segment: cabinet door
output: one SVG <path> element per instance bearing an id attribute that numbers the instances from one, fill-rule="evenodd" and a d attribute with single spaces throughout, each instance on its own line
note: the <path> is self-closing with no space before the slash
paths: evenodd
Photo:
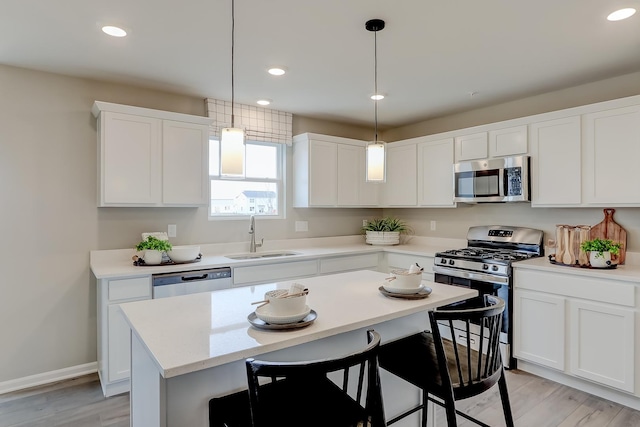
<path id="1" fill-rule="evenodd" d="M 364 163 L 364 148 L 356 146 L 337 144 L 337 206 L 359 206 L 359 195 L 360 181 L 364 182 L 365 178 L 363 170 L 365 168 L 359 163 Z"/>
<path id="2" fill-rule="evenodd" d="M 566 118 L 530 124 L 530 129 L 532 156 L 531 163 L 532 191 L 532 206 L 566 206 L 579 205 L 581 201 L 581 143 L 580 116 Z"/>
<path id="3" fill-rule="evenodd" d="M 525 360 L 560 370 L 564 370 L 565 362 L 565 299 L 561 297 L 547 294 L 514 289 L 514 356 L 519 359 Z"/>
<path id="4" fill-rule="evenodd" d="M 162 200 L 165 205 L 198 206 L 208 206 L 208 138 L 209 130 L 207 125 L 196 124 L 183 122 L 163 120 L 162 156 Z"/>
<path id="5" fill-rule="evenodd" d="M 468 160 L 488 158 L 488 137 L 486 132 L 479 133 L 455 137 L 455 160 L 456 162 Z"/>
<path id="6" fill-rule="evenodd" d="M 309 206 L 337 206 L 337 144 L 330 142 L 311 140 L 309 147 Z"/>
<path id="7" fill-rule="evenodd" d="M 637 169 L 640 156 L 640 106 L 633 106 L 584 115 L 584 157 L 585 161 L 584 186 L 584 199 L 585 203 L 623 205 L 640 204 L 640 187 L 635 179 L 629 179 Z"/>
<path id="8" fill-rule="evenodd" d="M 398 146 L 394 147 L 393 144 L 387 144 L 387 151 L 386 165 L 387 169 L 386 174 L 387 179 L 384 185 L 384 204 L 387 206 L 417 206 L 417 163 L 416 159 L 417 145 L 415 144 Z"/>
<path id="9" fill-rule="evenodd" d="M 99 136 L 100 146 L 100 206 L 119 205 L 152 205 L 160 203 L 161 188 L 160 183 L 161 120 L 153 118 L 110 112 L 101 112 Z"/>
<path id="10" fill-rule="evenodd" d="M 449 138 L 437 141 L 420 143 L 417 148 L 418 152 L 418 204 L 421 206 L 434 207 L 454 207 L 453 180 L 454 143 L 452 138 Z"/>
<path id="11" fill-rule="evenodd" d="M 489 134 L 489 157 L 494 157 L 528 154 L 527 133 L 527 125 L 520 126 L 490 131 Z"/>
<path id="12" fill-rule="evenodd" d="M 111 304 L 108 307 L 108 374 L 110 382 L 128 378 L 130 371 L 130 329 L 118 304 Z"/>
<path id="13" fill-rule="evenodd" d="M 634 329 L 635 318 L 633 310 L 576 300 L 570 300 L 570 357 L 571 361 L 570 370 L 572 374 L 606 385 L 629 392 L 634 392 L 634 348 L 636 339 Z"/>

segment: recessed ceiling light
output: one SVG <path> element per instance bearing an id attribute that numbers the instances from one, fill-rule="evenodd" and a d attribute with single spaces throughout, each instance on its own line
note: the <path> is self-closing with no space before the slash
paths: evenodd
<path id="1" fill-rule="evenodd" d="M 266 99 L 261 99 L 257 101 L 257 105 L 258 104 L 262 106 L 266 106 L 270 104 L 271 102 L 270 100 Z"/>
<path id="2" fill-rule="evenodd" d="M 381 100 L 385 98 L 386 97 L 382 94 L 374 94 L 369 97 L 373 100 Z"/>
<path id="3" fill-rule="evenodd" d="M 108 25 L 102 27 L 102 31 L 107 34 L 114 37 L 125 37 L 128 33 L 123 29 L 119 27 L 113 26 L 108 26 Z"/>
<path id="4" fill-rule="evenodd" d="M 607 20 L 612 21 L 617 21 L 621 20 L 626 19 L 632 16 L 636 13 L 636 9 L 632 8 L 625 8 L 615 11 L 608 15 Z"/>
<path id="5" fill-rule="evenodd" d="M 280 76 L 285 74 L 286 73 L 286 69 L 283 67 L 270 67 L 268 70 L 269 74 L 276 76 Z"/>

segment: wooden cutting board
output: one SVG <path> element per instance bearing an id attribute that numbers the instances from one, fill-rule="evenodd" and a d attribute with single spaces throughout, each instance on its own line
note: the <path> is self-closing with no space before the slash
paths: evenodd
<path id="1" fill-rule="evenodd" d="M 612 261 L 616 261 L 620 264 L 624 264 L 626 252 L 627 234 L 626 230 L 614 221 L 613 216 L 616 209 L 608 208 L 603 210 L 604 214 L 604 220 L 591 228 L 590 233 L 590 239 L 592 240 L 596 238 L 602 239 L 606 239 L 621 243 L 621 248 L 618 255 L 611 255 Z"/>

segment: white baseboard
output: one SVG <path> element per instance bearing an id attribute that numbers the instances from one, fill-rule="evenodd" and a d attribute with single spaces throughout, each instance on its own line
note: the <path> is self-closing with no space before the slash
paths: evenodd
<path id="1" fill-rule="evenodd" d="M 62 369 L 24 377 L 2 382 L 0 382 L 0 395 L 6 393 L 51 383 L 63 380 L 77 377 L 97 372 L 97 362 L 92 362 L 86 364 L 74 366 Z"/>

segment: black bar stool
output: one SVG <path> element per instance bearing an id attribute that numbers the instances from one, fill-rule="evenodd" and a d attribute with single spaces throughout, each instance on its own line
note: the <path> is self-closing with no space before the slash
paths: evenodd
<path id="1" fill-rule="evenodd" d="M 417 406 L 388 421 L 389 425 L 415 412 L 422 410 L 422 426 L 426 427 L 427 419 L 427 399 L 445 408 L 448 426 L 457 427 L 456 414 L 484 427 L 490 426 L 456 409 L 455 401 L 468 398 L 483 393 L 498 383 L 506 423 L 508 427 L 514 426 L 499 345 L 503 311 L 505 307 L 504 301 L 496 296 L 485 295 L 437 309 L 429 313 L 431 332 L 424 332 L 400 339 L 381 346 L 379 357 L 380 367 L 414 385 L 422 390 L 422 402 Z M 475 327 L 478 337 L 471 336 Z"/>

